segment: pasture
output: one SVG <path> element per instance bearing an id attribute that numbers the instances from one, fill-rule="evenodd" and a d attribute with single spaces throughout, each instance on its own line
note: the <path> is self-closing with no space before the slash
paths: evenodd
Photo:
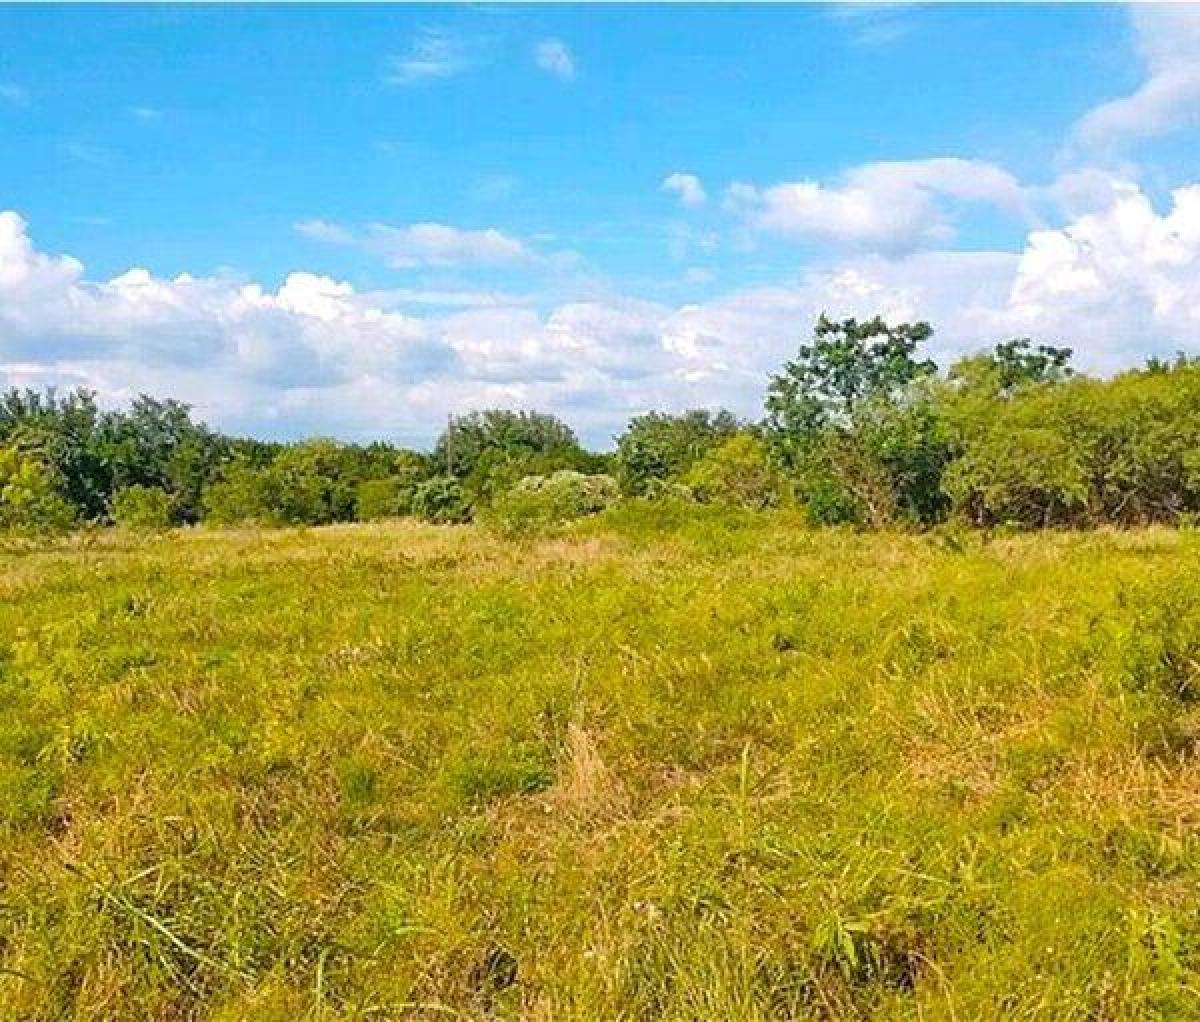
<path id="1" fill-rule="evenodd" d="M 0 1020 L 530 1019 L 545 1022 L 837 1019 L 1176 1019 L 1200 1017 L 1200 765 L 1195 754 L 1200 658 L 1200 534 L 1166 529 L 1004 535 L 810 529 L 795 515 L 632 504 L 542 539 L 505 541 L 479 528 L 395 523 L 304 529 L 177 530 L 142 537 L 118 530 L 0 552 Z"/>

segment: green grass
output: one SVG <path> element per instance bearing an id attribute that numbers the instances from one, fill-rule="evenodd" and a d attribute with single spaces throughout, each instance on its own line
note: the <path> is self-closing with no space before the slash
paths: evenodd
<path id="1" fill-rule="evenodd" d="M 0 566 L 0 1020 L 307 1019 L 755 1020 L 782 1019 L 1180 1019 L 1200 1017 L 1200 763 L 1194 755 L 1200 680 L 1200 535 L 1170 531 L 982 537 L 809 531 L 791 516 L 655 512 L 632 507 L 555 538 L 515 544 L 474 529 L 398 525 L 82 537 L 51 549 L 9 549 Z"/>

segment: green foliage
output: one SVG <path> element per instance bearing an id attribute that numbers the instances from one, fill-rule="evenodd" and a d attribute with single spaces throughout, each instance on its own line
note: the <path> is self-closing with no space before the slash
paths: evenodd
<path id="1" fill-rule="evenodd" d="M 274 516 L 266 480 L 263 471 L 244 461 L 232 464 L 225 469 L 220 479 L 208 485 L 204 491 L 202 499 L 204 522 L 215 525 L 233 525 L 254 523 L 265 524 L 273 520 Z"/>
<path id="2" fill-rule="evenodd" d="M 171 503 L 169 495 L 163 490 L 158 488 L 134 484 L 116 492 L 109 512 L 114 524 L 122 528 L 138 531 L 165 529 L 171 525 Z"/>
<path id="3" fill-rule="evenodd" d="M 634 418 L 617 441 L 616 462 L 617 478 L 624 493 L 643 496 L 655 481 L 680 481 L 693 465 L 710 451 L 738 433 L 741 427 L 736 417 L 729 411 L 694 409 L 680 414 L 651 412 Z"/>
<path id="4" fill-rule="evenodd" d="M 956 512 L 976 525 L 1014 524 L 1029 526 L 1068 525 L 1086 510 L 1088 491 L 1085 469 L 1069 441 L 1054 430 L 1033 425 L 999 434 L 990 432 L 973 441 L 949 469 L 943 485 Z"/>
<path id="5" fill-rule="evenodd" d="M 510 536 L 538 534 L 568 522 L 603 511 L 615 503 L 620 493 L 615 479 L 606 475 L 586 475 L 569 470 L 560 470 L 548 476 L 532 476 L 524 478 L 494 502 L 486 516 L 487 523 L 502 534 Z"/>
<path id="6" fill-rule="evenodd" d="M 435 445 L 434 457 L 438 469 L 444 474 L 463 479 L 474 474 L 484 456 L 519 459 L 527 456 L 577 450 L 579 445 L 575 435 L 567 425 L 552 415 L 537 412 L 493 409 L 452 418 Z"/>
<path id="7" fill-rule="evenodd" d="M 937 366 L 917 356 L 917 347 L 933 334 L 926 323 L 889 325 L 879 318 L 862 323 L 852 319 L 836 323 L 822 316 L 815 327 L 813 343 L 801 346 L 798 356 L 770 381 L 767 393 L 766 438 L 775 457 L 792 475 L 796 497 L 814 522 L 880 525 L 904 521 L 926 524 L 938 521 L 947 503 L 940 487 L 941 475 L 952 454 L 938 407 L 927 385 Z"/>
<path id="8" fill-rule="evenodd" d="M 165 492 L 169 521 L 316 525 L 418 514 L 432 521 L 458 522 L 499 504 L 493 521 L 568 519 L 570 499 L 533 492 L 520 481 L 568 472 L 581 476 L 615 476 L 623 494 L 662 503 L 718 502 L 758 509 L 794 502 L 812 524 L 932 527 L 952 517 L 962 524 L 1023 527 L 1193 523 L 1200 514 L 1200 360 L 1183 356 L 1101 380 L 1074 374 L 1070 349 L 1017 338 L 956 362 L 943 377 L 918 349 L 932 334 L 926 323 L 889 325 L 880 319 L 834 321 L 821 316 L 810 342 L 769 382 L 764 423 L 749 427 L 727 411 L 652 412 L 633 418 L 610 456 L 586 452 L 568 427 L 553 415 L 496 409 L 453 418 L 430 455 L 379 442 L 361 446 L 322 438 L 286 444 L 223 436 L 194 421 L 186 404 L 140 396 L 125 410 L 101 411 L 92 395 L 10 391 L 0 396 L 0 444 L 40 467 L 48 481 L 14 488 L 8 516 L 49 521 L 106 522 L 127 493 Z"/>
<path id="9" fill-rule="evenodd" d="M 273 518 L 285 523 L 318 525 L 353 519 L 357 485 L 353 451 L 333 440 L 317 439 L 287 447 L 266 469 L 264 482 Z"/>
<path id="10" fill-rule="evenodd" d="M 1026 337 L 998 343 L 992 352 L 966 357 L 951 366 L 948 376 L 951 383 L 962 390 L 994 397 L 1009 397 L 1025 388 L 1043 384 L 1063 382 L 1075 374 L 1069 365 L 1072 354 L 1071 348 L 1034 344 Z"/>
<path id="11" fill-rule="evenodd" d="M 969 392 L 955 392 L 945 400 L 945 413 L 954 435 L 958 456 L 947 473 L 945 488 L 958 514 L 980 525 L 1009 520 L 1028 527 L 1056 524 L 1084 525 L 1111 522 L 1124 525 L 1177 520 L 1200 507 L 1200 475 L 1195 453 L 1200 447 L 1200 367 L 1184 363 L 1163 370 L 1134 370 L 1104 382 L 1078 378 L 1051 386 L 1025 388 L 1000 401 Z"/>
<path id="12" fill-rule="evenodd" d="M 416 485 L 396 476 L 390 476 L 385 478 L 365 480 L 358 485 L 355 504 L 355 520 L 366 522 L 401 517 L 411 513 Z"/>
<path id="13" fill-rule="evenodd" d="M 751 433 L 740 433 L 712 449 L 693 465 L 685 478 L 687 485 L 699 501 L 722 503 L 749 509 L 764 509 L 779 506 L 785 495 L 785 485 L 781 475 L 775 467 L 765 443 Z"/>
<path id="14" fill-rule="evenodd" d="M 916 380 L 932 375 L 937 368 L 934 362 L 916 358 L 916 348 L 933 334 L 928 323 L 889 325 L 879 317 L 861 323 L 854 319 L 834 321 L 821 314 L 816 325 L 812 343 L 800 347 L 797 357 L 788 363 L 769 383 L 766 402 L 769 429 L 781 442 L 795 442 L 831 423 L 847 424 L 864 402 L 895 397 Z"/>
<path id="15" fill-rule="evenodd" d="M 472 515 L 472 509 L 461 485 L 456 478 L 445 476 L 436 476 L 418 485 L 414 492 L 412 502 L 412 513 L 422 520 L 434 524 L 459 524 L 469 521 Z"/>
<path id="16" fill-rule="evenodd" d="M 12 447 L 0 447 L 0 530 L 25 534 L 49 534 L 67 530 L 74 523 L 74 512 L 70 505 L 59 493 L 52 471 L 37 459 Z"/>

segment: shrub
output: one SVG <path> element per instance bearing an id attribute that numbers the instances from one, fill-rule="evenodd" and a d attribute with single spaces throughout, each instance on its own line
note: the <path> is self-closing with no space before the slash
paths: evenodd
<path id="1" fill-rule="evenodd" d="M 227 470 L 223 479 L 208 486 L 203 495 L 204 520 L 210 524 L 227 525 L 256 522 L 263 523 L 273 520 L 265 479 L 262 472 L 246 464 L 238 464 Z"/>
<path id="2" fill-rule="evenodd" d="M 356 495 L 355 508 L 355 516 L 358 521 L 367 522 L 405 516 L 411 513 L 416 484 L 399 476 L 391 476 L 384 478 L 366 480 L 359 484 Z"/>
<path id="3" fill-rule="evenodd" d="M 1071 523 L 1086 511 L 1088 492 L 1086 475 L 1078 452 L 1062 434 L 1049 429 L 1030 427 L 1008 432 L 991 434 L 974 443 L 947 471 L 944 486 L 958 515 L 980 526 L 1011 523 L 1031 528 Z"/>
<path id="4" fill-rule="evenodd" d="M 421 483 L 413 493 L 412 512 L 422 520 L 435 524 L 458 524 L 471 520 L 471 508 L 458 481 L 451 477 L 438 476 Z"/>
<path id="5" fill-rule="evenodd" d="M 58 492 L 52 472 L 41 462 L 12 448 L 0 448 L 0 530 L 34 534 L 44 534 L 65 531 L 75 523 L 74 509 Z"/>
<path id="6" fill-rule="evenodd" d="M 169 495 L 163 490 L 155 487 L 133 485 L 120 490 L 114 495 L 110 509 L 111 518 L 116 525 L 130 530 L 152 530 L 168 528 L 171 523 L 171 504 Z"/>
<path id="7" fill-rule="evenodd" d="M 686 481 L 699 501 L 727 504 L 748 509 L 763 509 L 778 506 L 781 502 L 784 490 L 781 477 L 771 462 L 766 445 L 758 438 L 746 432 L 731 438 L 704 456 L 687 475 Z"/>
<path id="8" fill-rule="evenodd" d="M 532 534 L 607 509 L 619 498 L 617 481 L 608 475 L 588 475 L 564 469 L 548 476 L 530 476 L 523 479 L 494 502 L 487 515 L 489 525 L 506 535 Z"/>
<path id="9" fill-rule="evenodd" d="M 696 495 L 692 488 L 684 483 L 652 478 L 646 482 L 642 496 L 647 501 L 654 503 L 677 504 L 681 505 L 695 503 Z"/>
<path id="10" fill-rule="evenodd" d="M 735 435 L 739 428 L 739 421 L 730 412 L 695 409 L 681 414 L 649 413 L 632 419 L 623 435 L 618 439 L 615 459 L 619 481 L 623 492 L 632 495 L 646 495 L 656 480 L 676 480 L 709 451 Z"/>

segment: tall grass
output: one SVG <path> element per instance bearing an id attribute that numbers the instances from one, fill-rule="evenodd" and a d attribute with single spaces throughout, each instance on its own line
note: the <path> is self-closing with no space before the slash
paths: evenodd
<path id="1" fill-rule="evenodd" d="M 792 517 L 629 507 L 545 541 L 506 542 L 479 530 L 398 524 L 301 530 L 117 534 L 0 556 L 0 1019 L 300 1019 L 763 1020 L 774 1019 L 1175 1019 L 1200 1017 L 1200 766 L 1195 755 L 1200 646 L 1200 538 L 1166 530 L 966 538 L 808 530 Z"/>

